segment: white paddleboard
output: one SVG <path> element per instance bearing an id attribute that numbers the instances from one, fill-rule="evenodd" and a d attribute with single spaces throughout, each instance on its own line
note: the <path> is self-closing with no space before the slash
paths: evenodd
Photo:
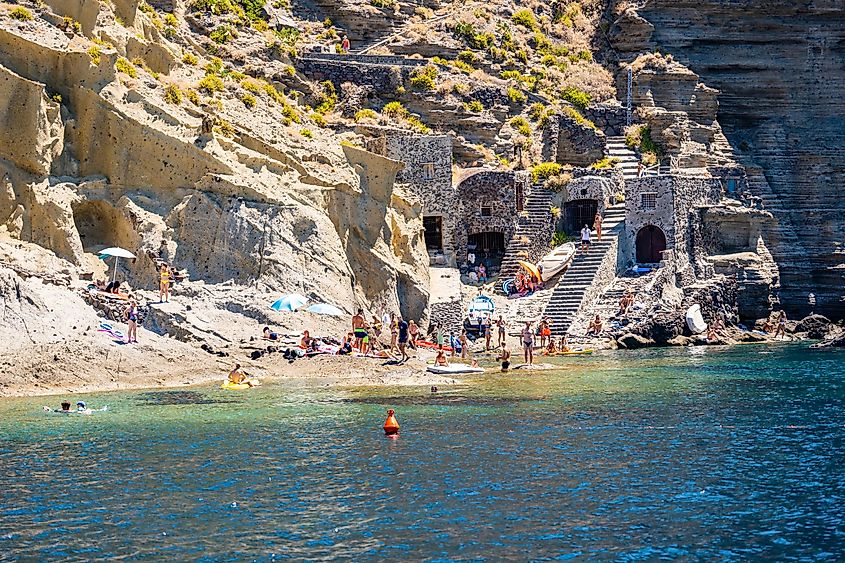
<path id="1" fill-rule="evenodd" d="M 475 373 L 484 373 L 484 369 L 480 367 L 476 368 L 466 364 L 452 364 L 448 366 L 428 366 L 427 371 L 437 374 L 447 374 L 452 375 L 452 374 Z"/>

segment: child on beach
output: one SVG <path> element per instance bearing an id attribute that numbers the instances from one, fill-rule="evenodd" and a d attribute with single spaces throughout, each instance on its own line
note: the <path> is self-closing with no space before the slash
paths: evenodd
<path id="1" fill-rule="evenodd" d="M 501 361 L 501 370 L 504 374 L 508 371 L 510 364 L 511 351 L 507 348 L 507 344 L 503 342 L 501 350 L 499 356 L 496 358 Z"/>

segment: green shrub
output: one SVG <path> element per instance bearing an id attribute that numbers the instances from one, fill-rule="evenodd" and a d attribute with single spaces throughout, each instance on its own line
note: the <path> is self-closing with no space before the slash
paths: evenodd
<path id="1" fill-rule="evenodd" d="M 174 27 L 178 27 L 179 22 L 177 18 L 174 14 L 170 13 L 169 13 L 164 16 L 164 20 L 166 24 L 171 26 Z"/>
<path id="2" fill-rule="evenodd" d="M 256 80 L 252 79 L 246 79 L 241 83 L 241 87 L 245 90 L 253 94 L 260 94 L 262 90 L 261 86 Z"/>
<path id="3" fill-rule="evenodd" d="M 475 68 L 480 62 L 480 58 L 475 52 L 468 50 L 464 50 L 459 53 L 457 59 Z"/>
<path id="4" fill-rule="evenodd" d="M 533 12 L 529 9 L 522 9 L 514 13 L 511 17 L 511 19 L 514 23 L 532 31 L 536 31 L 538 28 L 536 19 Z"/>
<path id="5" fill-rule="evenodd" d="M 414 15 L 418 16 L 425 20 L 434 17 L 434 11 L 430 8 L 425 7 L 421 6 L 417 6 L 414 10 Z"/>
<path id="6" fill-rule="evenodd" d="M 356 112 L 354 116 L 355 122 L 359 122 L 366 119 L 378 120 L 378 114 L 374 110 L 370 109 L 363 109 Z"/>
<path id="7" fill-rule="evenodd" d="M 386 104 L 382 109 L 382 115 L 386 116 L 386 117 L 399 119 L 406 118 L 409 114 L 408 110 L 398 101 L 394 101 Z"/>
<path id="8" fill-rule="evenodd" d="M 607 169 L 613 167 L 620 160 L 616 158 L 604 157 L 591 165 L 591 168 L 598 170 Z"/>
<path id="9" fill-rule="evenodd" d="M 65 31 L 69 31 L 76 34 L 82 34 L 82 28 L 81 23 L 68 16 L 64 16 L 59 28 Z"/>
<path id="10" fill-rule="evenodd" d="M 552 248 L 559 246 L 568 242 L 572 239 L 563 231 L 556 231 L 552 238 L 551 244 Z"/>
<path id="11" fill-rule="evenodd" d="M 540 180 L 544 180 L 561 173 L 562 169 L 560 164 L 553 162 L 546 162 L 535 165 L 531 171 L 532 181 L 537 184 Z"/>
<path id="12" fill-rule="evenodd" d="M 453 30 L 454 35 L 468 43 L 472 48 L 485 50 L 491 47 L 495 42 L 495 36 L 490 33 L 478 33 L 472 23 L 458 22 Z"/>
<path id="13" fill-rule="evenodd" d="M 536 102 L 530 106 L 528 112 L 529 116 L 532 120 L 536 122 L 540 120 L 545 113 L 546 109 L 545 105 L 539 102 Z"/>
<path id="14" fill-rule="evenodd" d="M 325 128 L 329 125 L 328 124 L 324 116 L 317 113 L 313 113 L 310 117 L 312 120 L 318 127 Z"/>
<path id="15" fill-rule="evenodd" d="M 530 136 L 532 133 L 531 127 L 526 119 L 520 116 L 517 116 L 510 120 L 510 124 L 516 131 L 525 136 Z"/>
<path id="16" fill-rule="evenodd" d="M 185 93 L 186 98 L 194 105 L 199 106 L 200 104 L 200 99 L 198 94 L 195 89 L 188 89 Z"/>
<path id="17" fill-rule="evenodd" d="M 556 56 L 551 54 L 546 54 L 541 59 L 541 64 L 547 67 L 552 67 L 557 66 L 558 62 Z"/>
<path id="18" fill-rule="evenodd" d="M 596 125 L 591 121 L 587 119 L 579 112 L 574 108 L 568 106 L 564 108 L 564 114 L 573 119 L 580 125 L 584 125 L 593 129 L 597 129 Z"/>
<path id="19" fill-rule="evenodd" d="M 473 66 L 461 60 L 456 60 L 451 63 L 453 68 L 462 72 L 466 74 L 470 74 L 476 70 Z"/>
<path id="20" fill-rule="evenodd" d="M 559 174 L 549 177 L 544 184 L 547 189 L 558 192 L 562 191 L 566 186 L 572 179 L 572 174 L 564 172 Z"/>
<path id="21" fill-rule="evenodd" d="M 306 138 L 312 139 L 314 135 L 312 131 L 308 129 L 301 129 L 300 132 L 301 136 L 305 137 Z"/>
<path id="22" fill-rule="evenodd" d="M 257 100 L 255 96 L 247 92 L 247 93 L 242 94 L 240 98 L 243 104 L 248 108 L 253 108 L 257 105 Z"/>
<path id="23" fill-rule="evenodd" d="M 317 100 L 317 104 L 315 111 L 320 114 L 325 114 L 333 111 L 337 103 L 338 99 L 337 93 L 334 84 L 328 80 L 320 83 L 322 91 Z"/>
<path id="24" fill-rule="evenodd" d="M 266 82 L 262 84 L 262 88 L 265 93 L 270 99 L 279 104 L 285 103 L 286 101 L 282 93 L 277 90 L 276 87 Z"/>
<path id="25" fill-rule="evenodd" d="M 652 153 L 659 156 L 662 152 L 659 146 L 655 143 L 651 137 L 650 126 L 643 124 L 629 126 L 626 130 L 626 145 L 632 149 L 637 149 L 644 153 Z"/>
<path id="26" fill-rule="evenodd" d="M 431 134 L 431 129 L 427 126 L 419 119 L 413 116 L 406 117 L 406 123 L 415 131 L 421 134 Z"/>
<path id="27" fill-rule="evenodd" d="M 565 87 L 561 94 L 561 98 L 571 103 L 578 108 L 582 110 L 586 109 L 592 100 L 592 96 L 590 94 L 572 86 Z"/>
<path id="28" fill-rule="evenodd" d="M 212 41 L 219 44 L 224 44 L 235 37 L 236 37 L 236 33 L 234 29 L 228 25 L 224 24 L 219 26 L 211 32 L 209 36 Z"/>
<path id="29" fill-rule="evenodd" d="M 56 103 L 61 104 L 63 99 L 61 95 L 57 93 L 50 95 L 51 100 Z"/>
<path id="30" fill-rule="evenodd" d="M 221 119 L 218 124 L 214 129 L 217 132 L 224 136 L 231 138 L 235 136 L 236 130 L 234 126 L 229 122 L 225 120 Z"/>
<path id="31" fill-rule="evenodd" d="M 370 4 L 377 8 L 394 9 L 397 4 L 397 0 L 370 0 Z"/>
<path id="32" fill-rule="evenodd" d="M 97 45 L 93 45 L 86 51 L 91 59 L 92 65 L 99 66 L 101 58 L 101 48 Z"/>
<path id="33" fill-rule="evenodd" d="M 223 71 L 223 64 L 222 60 L 218 57 L 213 57 L 211 61 L 204 67 L 204 69 L 207 75 L 222 75 Z"/>
<path id="34" fill-rule="evenodd" d="M 173 84 L 168 84 L 165 88 L 164 93 L 164 97 L 165 101 L 171 104 L 178 105 L 182 104 L 183 97 L 183 93 L 177 85 Z"/>
<path id="35" fill-rule="evenodd" d="M 528 99 L 525 93 L 513 87 L 509 87 L 507 91 L 507 97 L 511 103 L 523 103 Z"/>
<path id="36" fill-rule="evenodd" d="M 115 66 L 116 71 L 127 75 L 133 78 L 137 78 L 137 70 L 133 64 L 130 61 L 123 57 L 117 59 Z"/>
<path id="37" fill-rule="evenodd" d="M 482 103 L 477 100 L 472 100 L 472 101 L 464 103 L 465 110 L 475 113 L 479 113 L 483 111 L 484 107 Z"/>
<path id="38" fill-rule="evenodd" d="M 412 71 L 410 75 L 410 82 L 413 87 L 420 90 L 429 91 L 434 89 L 436 85 L 437 69 L 434 65 L 428 65 L 421 68 L 417 68 Z"/>
<path id="39" fill-rule="evenodd" d="M 30 21 L 34 19 L 33 15 L 28 9 L 18 6 L 20 7 L 16 7 L 9 12 L 9 17 L 16 20 L 23 21 Z"/>
<path id="40" fill-rule="evenodd" d="M 300 123 L 301 119 L 300 115 L 296 109 L 290 104 L 286 101 L 283 101 L 282 106 L 282 112 L 284 117 L 287 122 Z"/>
<path id="41" fill-rule="evenodd" d="M 198 62 L 198 57 L 190 53 L 186 52 L 181 59 L 183 63 L 191 66 L 195 66 Z"/>
<path id="42" fill-rule="evenodd" d="M 223 80 L 219 77 L 210 73 L 200 81 L 198 86 L 199 90 L 209 95 L 213 95 L 214 93 L 222 91 L 224 88 Z"/>

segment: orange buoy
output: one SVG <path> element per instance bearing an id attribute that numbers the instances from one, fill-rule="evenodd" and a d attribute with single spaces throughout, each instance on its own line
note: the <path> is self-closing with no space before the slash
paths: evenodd
<path id="1" fill-rule="evenodd" d="M 389 436 L 393 436 L 398 435 L 400 426 L 395 417 L 393 409 L 389 409 L 387 412 L 388 415 L 385 423 L 383 428 L 385 435 Z"/>

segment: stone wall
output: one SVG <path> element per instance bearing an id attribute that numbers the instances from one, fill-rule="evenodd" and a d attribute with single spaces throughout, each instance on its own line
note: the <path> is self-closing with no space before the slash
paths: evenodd
<path id="1" fill-rule="evenodd" d="M 402 86 L 405 81 L 409 79 L 413 66 L 384 65 L 356 63 L 350 61 L 309 58 L 302 58 L 297 60 L 295 65 L 297 70 L 306 76 L 316 81 L 324 81 L 328 80 L 337 85 L 348 82 L 369 87 L 376 91 L 391 92 Z"/>
<path id="2" fill-rule="evenodd" d="M 621 105 L 610 103 L 592 104 L 582 112 L 583 116 L 591 121 L 607 136 L 624 136 L 627 117 L 627 109 Z M 625 92 L 624 88 L 621 92 Z"/>
<path id="3" fill-rule="evenodd" d="M 374 65 L 387 67 L 396 66 L 405 66 L 413 68 L 428 64 L 427 59 L 413 59 L 400 56 L 390 55 L 373 55 L 339 54 L 327 53 L 316 51 L 310 51 L 302 54 L 299 61 L 320 61 L 344 64 L 353 64 Z"/>
<path id="4" fill-rule="evenodd" d="M 719 201 L 721 194 L 721 185 L 718 179 L 703 177 L 666 176 L 644 177 L 628 180 L 625 185 L 626 226 L 623 247 L 630 252 L 627 263 L 632 264 L 636 258 L 636 236 L 640 229 L 649 225 L 658 226 L 665 236 L 667 250 L 675 249 L 678 260 L 684 261 L 683 257 L 693 255 L 693 247 L 689 233 L 690 225 L 696 221 L 690 217 L 696 206 L 711 205 Z M 654 194 L 655 205 L 651 209 L 643 206 L 643 194 Z"/>
<path id="5" fill-rule="evenodd" d="M 442 218 L 442 241 L 444 254 L 448 264 L 455 264 L 456 233 L 460 224 L 456 210 L 458 206 L 456 191 L 452 184 L 452 139 L 446 135 L 421 135 L 410 132 L 387 128 L 369 127 L 366 132 L 377 136 L 368 140 L 366 144 L 369 151 L 400 161 L 405 165 L 397 174 L 396 181 L 422 202 L 423 217 L 438 216 Z"/>
<path id="6" fill-rule="evenodd" d="M 603 158 L 605 149 L 605 138 L 604 134 L 586 125 L 577 123 L 573 118 L 565 115 L 559 115 L 544 129 L 542 154 L 545 161 L 549 161 L 578 166 L 587 166 Z"/>
<path id="7" fill-rule="evenodd" d="M 461 262 L 467 253 L 467 240 L 469 235 L 487 232 L 503 232 L 505 246 L 514 234 L 518 218 L 516 195 L 517 184 L 522 183 L 525 196 L 527 199 L 529 186 L 527 180 L 529 174 L 510 171 L 500 171 L 482 170 L 462 180 L 457 187 L 458 208 L 454 211 L 459 215 L 455 244 L 456 254 Z M 490 207 L 491 214 L 488 218 L 481 215 L 481 207 Z"/>

